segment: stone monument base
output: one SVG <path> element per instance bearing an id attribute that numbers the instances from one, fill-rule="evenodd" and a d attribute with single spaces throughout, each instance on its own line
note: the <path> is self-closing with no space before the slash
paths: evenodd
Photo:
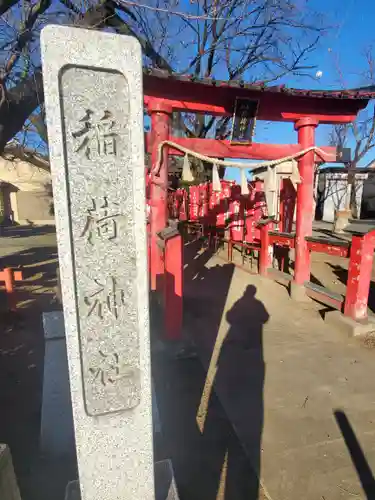
<path id="1" fill-rule="evenodd" d="M 155 463 L 154 467 L 155 481 L 155 500 L 179 500 L 179 497 L 174 477 L 174 474 L 171 460 L 167 459 Z M 79 485 L 78 480 L 68 483 L 65 494 L 65 500 L 81 500 Z"/>
<path id="2" fill-rule="evenodd" d="M 72 405 L 71 400 L 65 334 L 64 319 L 62 310 L 43 313 L 43 321 L 45 345 L 43 389 L 40 441 L 40 451 L 43 456 L 51 459 L 63 456 L 75 455 L 75 443 L 73 425 Z"/>
<path id="3" fill-rule="evenodd" d="M 21 500 L 21 498 L 14 470 L 10 451 L 7 445 L 3 444 L 0 444 L 0 500 Z"/>

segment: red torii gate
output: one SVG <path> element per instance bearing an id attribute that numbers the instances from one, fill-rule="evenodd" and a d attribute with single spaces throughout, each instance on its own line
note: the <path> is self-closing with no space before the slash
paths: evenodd
<path id="1" fill-rule="evenodd" d="M 242 82 L 219 82 L 211 79 L 197 80 L 191 77 L 170 75 L 160 71 L 150 71 L 144 75 L 144 101 L 151 119 L 151 131 L 146 137 L 146 147 L 151 156 L 152 167 L 158 162 L 159 143 L 169 140 L 202 154 L 217 158 L 241 158 L 263 160 L 274 160 L 297 153 L 315 145 L 315 130 L 319 124 L 337 124 L 350 123 L 375 95 L 374 93 L 363 91 L 313 91 L 290 89 L 281 86 L 269 88 L 261 85 L 249 85 Z M 248 145 L 235 145 L 225 140 L 180 138 L 171 136 L 172 112 L 177 111 L 232 117 L 236 98 L 246 98 L 258 101 L 257 120 L 292 122 L 298 134 L 298 144 L 281 145 L 252 143 Z M 150 206 L 150 285 L 152 290 L 160 290 L 164 295 L 168 329 L 174 331 L 166 332 L 169 337 L 177 336 L 182 320 L 182 277 L 183 269 L 181 244 L 169 251 L 168 264 L 164 263 L 164 252 L 160 247 L 158 234 L 167 227 L 168 154 L 182 154 L 178 151 L 164 146 L 158 178 L 151 181 Z M 308 152 L 297 161 L 302 182 L 297 189 L 295 256 L 295 272 L 291 288 L 292 298 L 303 298 L 305 294 L 304 283 L 310 279 L 311 258 L 306 238 L 312 235 L 314 164 L 322 158 L 316 158 L 314 152 Z M 341 152 L 333 147 L 319 147 L 325 152 L 325 162 L 342 161 Z M 169 268 L 168 274 L 173 278 L 164 282 L 165 265 Z M 181 298 L 176 302 L 176 295 Z"/>

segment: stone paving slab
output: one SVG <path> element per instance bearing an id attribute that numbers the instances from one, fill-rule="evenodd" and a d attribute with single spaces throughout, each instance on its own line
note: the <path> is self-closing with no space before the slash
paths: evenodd
<path id="1" fill-rule="evenodd" d="M 213 256 L 192 281 L 186 283 L 187 307 L 187 327 L 193 336 L 204 364 L 208 367 L 215 340 L 216 352 L 207 378 L 214 381 L 214 387 L 254 467 L 260 469 L 260 477 L 271 500 L 323 499 L 366 498 L 334 414 L 335 410 L 342 410 L 346 415 L 364 452 L 371 470 L 375 471 L 375 384 L 373 376 L 375 351 L 367 349 L 354 340 L 349 339 L 339 331 L 326 326 L 315 303 L 301 306 L 290 299 L 285 289 L 272 281 L 251 275 Z"/>

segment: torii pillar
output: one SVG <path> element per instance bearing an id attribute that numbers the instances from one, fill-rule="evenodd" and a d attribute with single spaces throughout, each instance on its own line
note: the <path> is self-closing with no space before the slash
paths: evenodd
<path id="1" fill-rule="evenodd" d="M 167 227 L 168 215 L 167 205 L 168 185 L 168 147 L 163 147 L 162 158 L 159 172 L 157 176 L 151 176 L 150 195 L 150 283 L 151 290 L 156 290 L 163 293 L 164 286 L 163 282 L 164 278 L 164 253 L 158 244 L 158 233 Z M 151 116 L 151 142 L 152 146 L 151 159 L 152 170 L 158 162 L 159 143 L 169 139 L 172 117 L 172 107 L 165 103 L 163 99 L 151 99 L 148 104 L 148 111 Z"/>
<path id="2" fill-rule="evenodd" d="M 297 191 L 296 226 L 295 253 L 295 265 L 294 278 L 291 284 L 290 292 L 292 298 L 298 301 L 303 301 L 308 300 L 304 285 L 306 281 L 310 281 L 311 258 L 305 237 L 312 235 L 312 225 L 314 217 L 313 210 L 314 205 L 313 201 L 314 187 L 315 156 L 315 152 L 311 151 L 300 158 L 298 164 L 302 183 L 298 184 Z M 314 118 L 306 117 L 299 119 L 295 124 L 295 128 L 298 133 L 298 142 L 302 149 L 306 149 L 315 145 L 315 130 L 318 124 L 318 120 Z"/>
<path id="3" fill-rule="evenodd" d="M 169 340 L 180 340 L 182 328 L 183 308 L 182 296 L 183 292 L 183 257 L 182 238 L 176 227 L 173 235 L 169 234 L 170 238 L 165 235 L 168 224 L 168 146 L 163 146 L 160 168 L 156 174 L 151 174 L 150 195 L 150 249 L 149 253 L 150 263 L 150 289 L 156 291 L 164 304 L 164 316 L 165 338 Z M 148 104 L 148 111 L 151 116 L 151 157 L 152 171 L 158 166 L 159 154 L 159 144 L 170 139 L 170 133 L 173 108 L 162 99 L 154 98 Z"/>

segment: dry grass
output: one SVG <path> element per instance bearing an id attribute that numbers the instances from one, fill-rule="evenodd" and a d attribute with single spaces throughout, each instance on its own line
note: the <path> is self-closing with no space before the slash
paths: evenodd
<path id="1" fill-rule="evenodd" d="M 368 334 L 363 338 L 362 342 L 365 347 L 369 349 L 374 349 L 375 347 L 375 332 L 372 332 Z"/>

